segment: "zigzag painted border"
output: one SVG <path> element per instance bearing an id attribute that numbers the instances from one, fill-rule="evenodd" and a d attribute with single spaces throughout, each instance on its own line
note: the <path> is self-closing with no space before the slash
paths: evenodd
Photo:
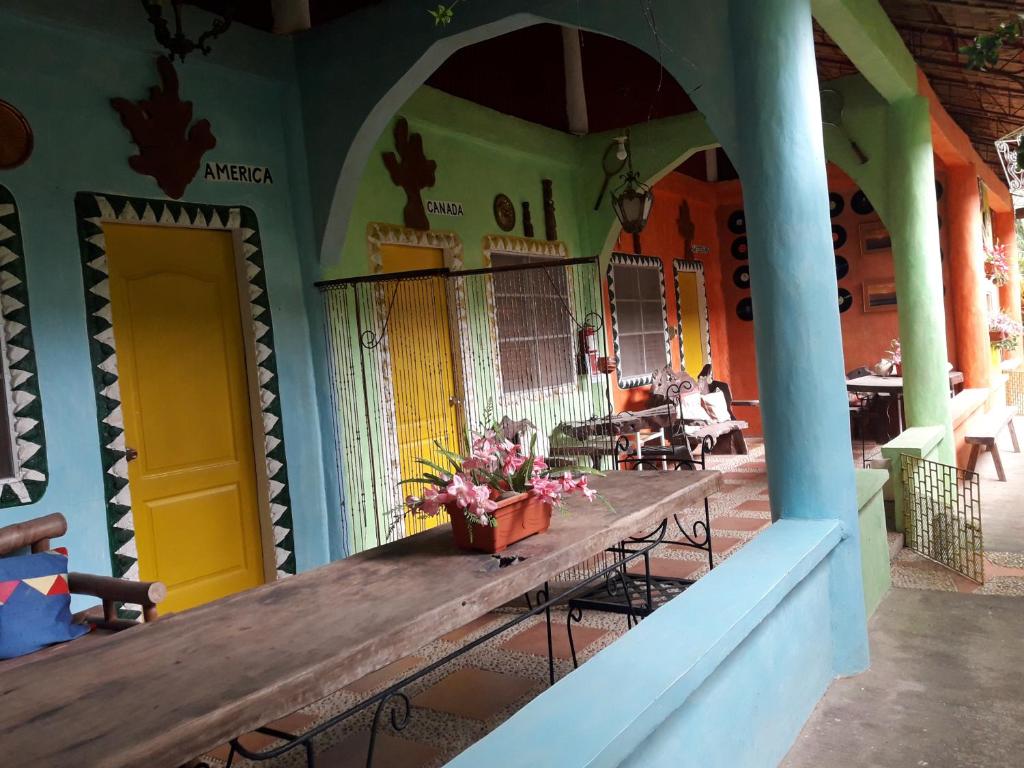
<path id="1" fill-rule="evenodd" d="M 654 257 L 633 255 L 621 253 L 613 253 L 608 265 L 607 276 L 615 355 L 621 362 L 621 356 L 616 308 L 613 265 L 619 264 L 657 268 L 659 278 L 664 334 L 665 364 L 671 364 L 671 353 L 668 329 L 664 267 L 661 259 Z M 645 375 L 626 377 L 622 376 L 621 365 L 617 370 L 618 387 L 624 389 L 651 384 L 653 371 Z"/>
<path id="2" fill-rule="evenodd" d="M 8 189 L 0 185 L 0 311 L 2 315 L 5 358 L 2 362 L 6 369 L 18 464 L 17 477 L 0 482 L 0 508 L 35 503 L 43 496 L 48 482 L 48 470 L 40 391 L 30 321 L 28 289 L 18 211 L 13 197 Z"/>
<path id="3" fill-rule="evenodd" d="M 138 580 L 139 576 L 127 465 L 115 343 L 112 321 L 103 223 L 127 223 L 237 231 L 247 278 L 252 334 L 259 386 L 261 414 L 264 428 L 264 448 L 278 578 L 295 573 L 294 541 L 273 331 L 257 218 L 249 208 L 189 204 L 79 192 L 75 201 L 83 271 L 88 329 L 97 403 L 98 420 L 113 576 Z"/>

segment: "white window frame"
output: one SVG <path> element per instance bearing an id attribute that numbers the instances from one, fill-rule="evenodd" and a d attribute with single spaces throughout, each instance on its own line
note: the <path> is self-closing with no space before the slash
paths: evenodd
<path id="1" fill-rule="evenodd" d="M 608 269 L 608 288 L 615 354 L 619 361 L 617 369 L 617 382 L 620 389 L 626 389 L 652 384 L 653 369 L 643 374 L 626 375 L 622 369 L 622 344 L 619 328 L 614 274 L 616 266 L 653 269 L 658 270 L 664 353 L 664 365 L 671 365 L 671 356 L 665 284 L 664 266 L 661 258 L 614 253 L 610 261 Z"/>

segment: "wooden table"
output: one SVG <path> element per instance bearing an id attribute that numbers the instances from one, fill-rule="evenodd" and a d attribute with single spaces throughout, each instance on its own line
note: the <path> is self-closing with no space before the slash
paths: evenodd
<path id="1" fill-rule="evenodd" d="M 44 767 L 177 766 L 237 736 L 309 704 L 521 595 L 630 535 L 656 527 L 669 515 L 695 506 L 719 488 L 719 472 L 616 472 L 591 482 L 609 504 L 572 498 L 565 515 L 556 515 L 548 532 L 520 542 L 506 552 L 527 558 L 502 569 L 494 557 L 455 551 L 447 524 L 347 559 L 124 632 L 101 643 L 85 643 L 0 675 L 0 748 L 4 764 Z"/>
<path id="2" fill-rule="evenodd" d="M 885 376 L 869 375 L 846 380 L 848 392 L 854 393 L 877 394 L 885 394 L 893 397 L 897 407 L 898 423 L 901 430 L 906 428 L 902 404 L 903 396 L 903 378 L 899 376 Z M 963 384 L 964 378 L 962 372 L 956 371 L 949 371 L 949 381 L 951 394 L 956 386 Z"/>

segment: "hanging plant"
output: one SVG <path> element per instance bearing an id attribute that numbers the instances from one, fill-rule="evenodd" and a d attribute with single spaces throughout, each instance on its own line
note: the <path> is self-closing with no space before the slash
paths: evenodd
<path id="1" fill-rule="evenodd" d="M 447 27 L 452 21 L 454 17 L 454 10 L 461 0 L 454 0 L 449 4 L 439 3 L 436 9 L 427 9 L 428 14 L 432 16 L 434 20 L 435 26 L 442 27 Z"/>
<path id="2" fill-rule="evenodd" d="M 984 261 L 986 274 L 993 283 L 998 286 L 1003 286 L 1009 282 L 1010 267 L 1006 254 L 1006 248 L 1005 244 L 997 244 L 991 247 L 983 245 L 985 257 Z"/>
<path id="3" fill-rule="evenodd" d="M 991 347 L 1008 352 L 1017 348 L 1019 338 L 1024 331 L 1024 326 L 1005 313 L 999 311 L 989 319 L 989 328 Z"/>

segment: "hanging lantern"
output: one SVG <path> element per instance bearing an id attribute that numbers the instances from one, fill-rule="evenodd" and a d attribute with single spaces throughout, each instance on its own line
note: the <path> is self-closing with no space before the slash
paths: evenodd
<path id="1" fill-rule="evenodd" d="M 225 0 L 224 9 L 214 21 L 209 29 L 201 34 L 195 42 L 185 34 L 182 17 L 182 6 L 185 0 L 140 0 L 154 31 L 157 42 L 169 52 L 171 61 L 177 58 L 183 62 L 188 54 L 197 50 L 206 55 L 210 53 L 211 49 L 207 42 L 226 32 L 232 24 L 236 0 Z M 172 34 L 168 20 L 163 17 L 164 5 L 169 5 L 173 13 L 174 31 Z"/>
<path id="2" fill-rule="evenodd" d="M 1012 198 L 1014 208 L 1024 208 L 1024 161 L 1024 148 L 1022 148 L 1022 138 L 1024 138 L 1024 128 L 1020 128 L 995 141 L 997 151 Z"/>
<path id="3" fill-rule="evenodd" d="M 628 170 L 622 177 L 623 183 L 611 193 L 612 207 L 624 231 L 636 235 L 645 228 L 654 200 L 654 194 L 649 186 L 641 182 L 639 174 L 633 170 L 631 147 L 628 135 L 623 139 L 617 139 L 620 145 L 620 152 L 624 151 Z"/>

